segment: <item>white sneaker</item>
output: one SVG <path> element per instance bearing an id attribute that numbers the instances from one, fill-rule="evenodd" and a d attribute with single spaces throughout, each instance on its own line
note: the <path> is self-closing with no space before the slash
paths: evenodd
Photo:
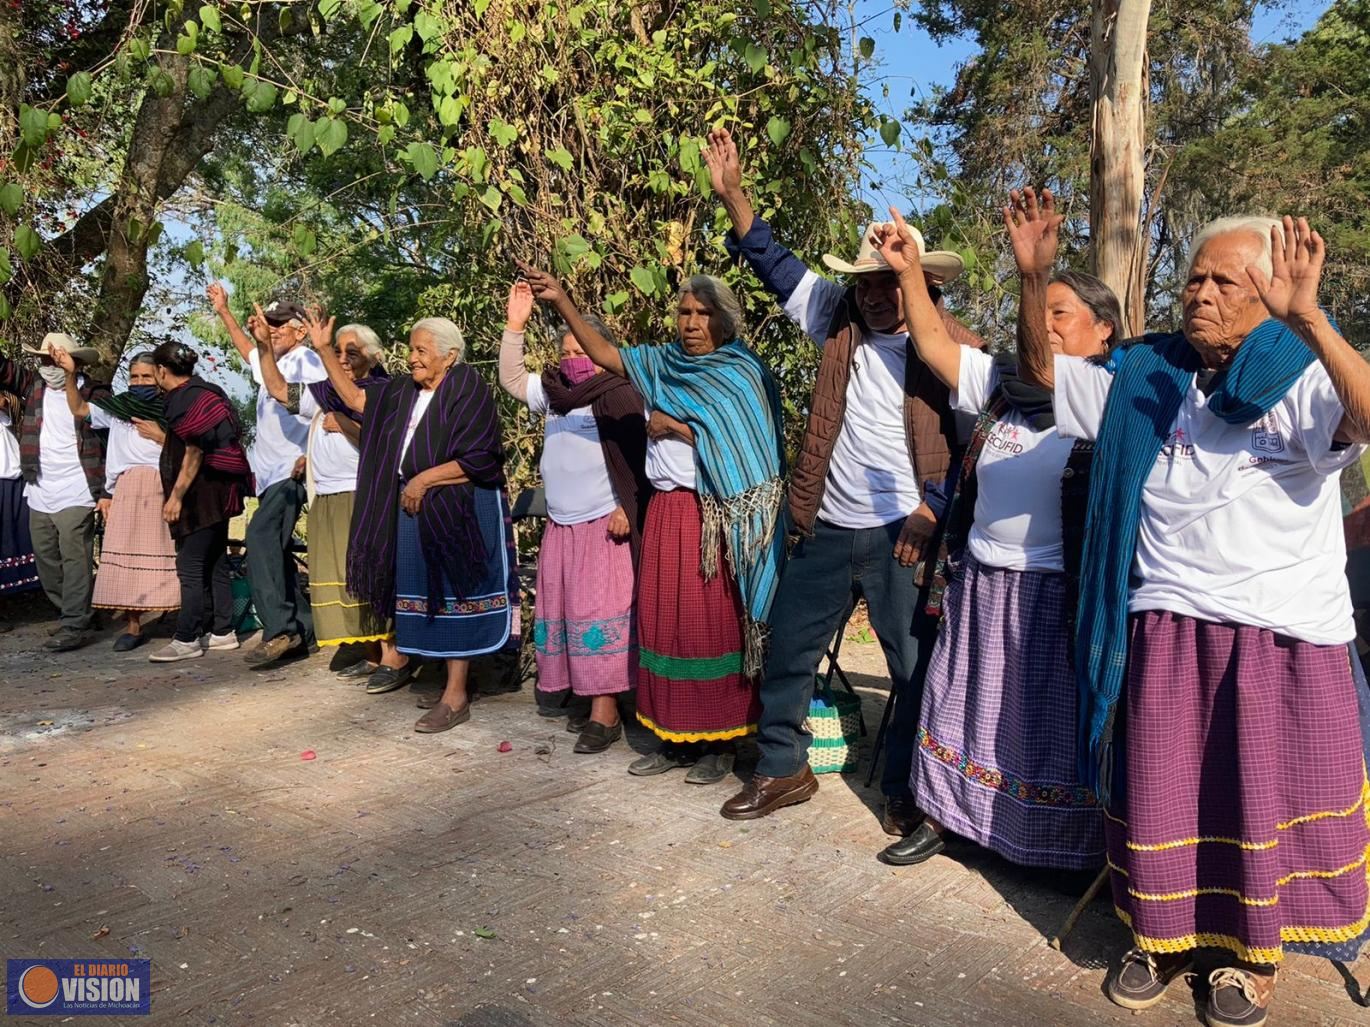
<path id="1" fill-rule="evenodd" d="M 207 651 L 212 650 L 223 651 L 239 649 L 240 644 L 236 634 L 231 631 L 222 635 L 208 633 L 201 637 L 200 642 L 201 648 Z"/>
<path id="2" fill-rule="evenodd" d="M 174 662 L 201 657 L 205 653 L 198 642 L 183 642 L 173 639 L 168 645 L 149 656 L 150 662 Z"/>

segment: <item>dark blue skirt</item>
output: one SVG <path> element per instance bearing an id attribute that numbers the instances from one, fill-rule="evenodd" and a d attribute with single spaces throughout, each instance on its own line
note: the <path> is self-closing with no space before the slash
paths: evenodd
<path id="1" fill-rule="evenodd" d="M 435 658 L 469 658 L 501 650 L 510 639 L 514 621 L 510 590 L 511 573 L 514 566 L 513 539 L 508 504 L 501 489 L 474 488 L 475 511 L 488 557 L 481 580 L 462 598 L 447 593 L 440 609 L 430 609 L 428 598 L 428 575 L 420 541 L 417 518 L 398 510 L 395 631 L 397 648 L 403 653 Z"/>
<path id="2" fill-rule="evenodd" d="M 28 507 L 23 495 L 24 483 L 22 479 L 0 479 L 0 594 L 13 594 L 40 588 L 30 535 Z"/>

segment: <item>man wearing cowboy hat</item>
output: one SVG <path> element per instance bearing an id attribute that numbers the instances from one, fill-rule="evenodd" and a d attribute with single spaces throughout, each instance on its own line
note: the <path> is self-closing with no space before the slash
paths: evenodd
<path id="1" fill-rule="evenodd" d="M 311 606 L 299 585 L 294 557 L 290 550 L 295 524 L 307 500 L 304 466 L 310 420 L 298 414 L 300 392 L 305 385 L 327 379 L 326 371 L 318 355 L 302 344 L 307 334 L 304 309 L 293 301 L 273 300 L 264 310 L 258 305 L 247 323 L 252 336 L 244 332 L 229 307 L 225 290 L 217 283 L 209 286 L 208 297 L 243 360 L 249 364 L 258 392 L 256 402 L 256 431 L 249 457 L 256 483 L 258 505 L 246 529 L 247 563 L 255 612 L 262 625 L 261 642 L 244 657 L 249 666 L 263 667 L 314 643 Z M 287 399 L 283 402 L 271 394 L 273 383 Z"/>
<path id="2" fill-rule="evenodd" d="M 87 632 L 92 618 L 93 548 L 96 502 L 109 496 L 105 489 L 105 433 L 94 430 L 88 421 L 71 415 L 65 392 L 66 373 L 50 356 L 55 346 L 66 350 L 78 366 L 98 363 L 98 350 L 79 346 L 67 333 L 48 333 L 38 347 L 22 346 L 23 352 L 38 357 L 37 373 L 15 360 L 0 356 L 0 389 L 18 395 L 23 410 L 20 438 L 21 469 L 30 516 L 30 529 L 39 579 L 48 598 L 60 612 L 60 619 L 45 647 L 58 652 L 79 648 L 89 640 Z M 84 374 L 78 375 L 78 392 L 86 401 L 109 392 L 107 385 L 93 383 Z"/>
<path id="3" fill-rule="evenodd" d="M 791 475 L 788 504 L 799 540 L 785 569 L 771 616 L 773 634 L 761 694 L 763 708 L 758 727 L 759 764 L 751 781 L 720 810 L 728 819 L 754 819 L 813 796 L 819 786 L 805 760 L 811 736 L 804 728 L 818 663 L 855 598 L 864 598 L 888 665 L 894 701 L 893 717 L 886 735 L 882 790 L 887 800 L 882 825 L 889 834 L 909 835 L 921 819 L 908 786 L 924 676 L 937 624 L 924 611 L 928 583 L 916 579 L 914 567 L 926 555 L 930 560 L 945 499 L 944 483 L 959 442 L 947 391 L 918 359 L 906 330 L 898 279 L 866 231 L 854 262 L 825 254 L 823 263 L 851 280 L 845 287 L 817 275 L 771 237 L 769 226 L 756 216 L 742 188 L 738 151 L 727 130 L 715 130 L 705 153 L 713 185 L 734 226 L 726 242 L 730 254 L 744 258 L 793 321 L 823 349 L 804 438 Z M 956 253 L 922 252 L 922 265 L 936 300 L 941 286 L 961 273 L 964 263 Z M 949 331 L 961 344 L 980 348 L 982 340 L 944 313 Z"/>

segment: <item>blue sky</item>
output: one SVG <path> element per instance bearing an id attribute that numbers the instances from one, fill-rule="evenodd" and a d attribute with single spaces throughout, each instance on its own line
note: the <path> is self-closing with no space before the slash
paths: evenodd
<path id="1" fill-rule="evenodd" d="M 976 51 L 972 40 L 956 39 L 939 46 L 914 24 L 907 10 L 903 14 L 901 32 L 893 32 L 893 15 L 897 6 L 889 0 L 857 0 L 856 17 L 864 24 L 860 34 L 871 36 L 876 41 L 875 65 L 868 73 L 867 91 L 879 110 L 893 118 L 900 118 L 913 96 L 926 97 L 935 86 L 952 84 L 956 68 Z M 1258 44 L 1278 42 L 1297 36 L 1311 26 L 1331 4 L 1325 0 L 1286 0 L 1259 7 L 1253 25 L 1252 39 Z M 880 190 L 871 188 L 873 178 L 877 182 L 904 160 L 898 153 L 870 153 L 876 171 L 863 177 L 862 194 L 879 216 L 891 202 L 907 210 L 914 205 L 897 190 L 884 185 Z"/>

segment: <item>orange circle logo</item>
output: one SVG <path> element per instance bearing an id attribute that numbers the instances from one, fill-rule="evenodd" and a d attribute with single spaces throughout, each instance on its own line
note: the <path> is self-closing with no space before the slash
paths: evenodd
<path id="1" fill-rule="evenodd" d="M 27 1005 L 33 1008 L 40 1009 L 51 1005 L 58 995 L 58 978 L 54 971 L 45 966 L 36 965 L 30 967 L 20 976 L 18 984 L 19 995 Z"/>

